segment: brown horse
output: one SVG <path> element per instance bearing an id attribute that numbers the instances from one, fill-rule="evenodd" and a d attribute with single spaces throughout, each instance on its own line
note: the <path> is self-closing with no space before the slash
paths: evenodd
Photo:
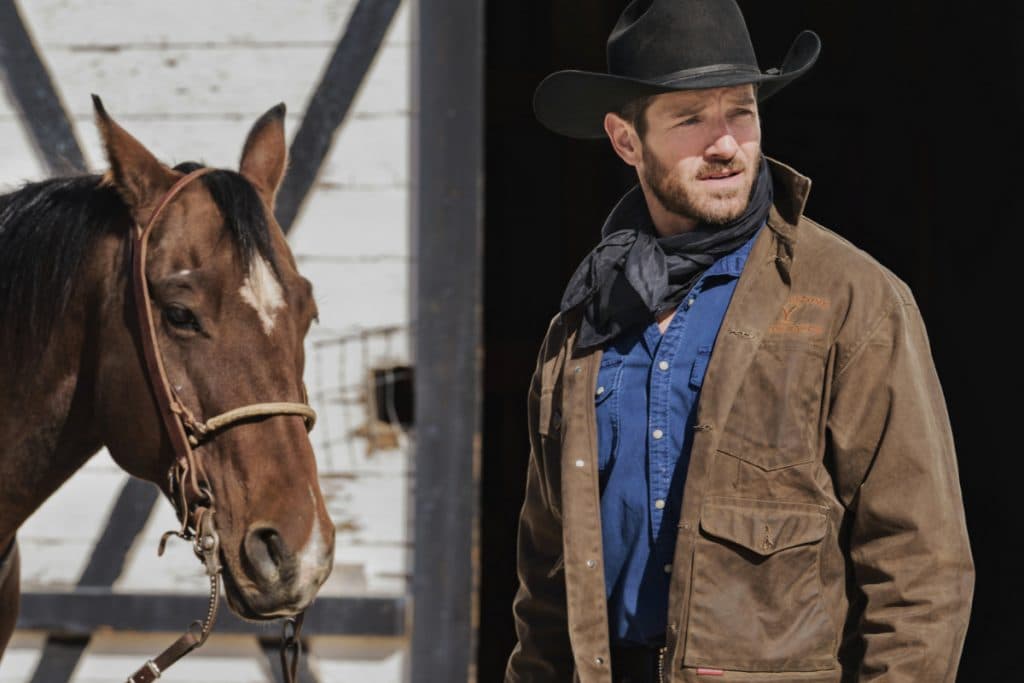
<path id="1" fill-rule="evenodd" d="M 16 531 L 31 513 L 103 445 L 129 474 L 156 483 L 170 497 L 173 492 L 168 477 L 175 455 L 145 371 L 131 288 L 129 241 L 136 227 L 146 225 L 164 194 L 196 163 L 169 169 L 109 117 L 96 98 L 96 119 L 111 169 L 106 175 L 62 178 L 31 184 L 0 198 L 0 656 L 8 641 L 17 616 L 19 583 Z M 244 145 L 239 172 L 215 170 L 188 184 L 157 218 L 150 236 L 145 271 L 158 345 L 169 382 L 184 405 L 201 420 L 254 402 L 303 402 L 304 338 L 316 314 L 310 282 L 301 277 L 273 212 L 274 196 L 284 176 L 287 156 L 283 126 L 284 106 L 280 104 L 256 121 Z M 313 451 L 301 415 L 274 415 L 238 422 L 194 450 L 205 474 L 200 484 L 216 498 L 216 528 L 228 604 L 241 617 L 258 620 L 296 614 L 308 606 L 333 565 L 334 529 L 321 495 Z"/>

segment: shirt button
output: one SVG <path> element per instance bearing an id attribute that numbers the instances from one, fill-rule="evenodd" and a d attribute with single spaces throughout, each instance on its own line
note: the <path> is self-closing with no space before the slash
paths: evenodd
<path id="1" fill-rule="evenodd" d="M 688 307 L 692 306 L 695 302 L 695 298 L 693 297 L 692 297 L 688 299 L 687 303 Z"/>
<path id="2" fill-rule="evenodd" d="M 603 386 L 599 386 L 596 390 L 596 394 L 599 396 L 605 392 L 605 387 Z"/>
<path id="3" fill-rule="evenodd" d="M 664 435 L 663 431 L 659 429 L 655 429 L 652 433 L 653 438 L 656 439 L 661 439 Z"/>
<path id="4" fill-rule="evenodd" d="M 660 510 L 665 508 L 665 501 L 662 499 L 657 499 L 654 504 L 656 508 Z"/>
<path id="5" fill-rule="evenodd" d="M 672 569 L 672 565 L 670 564 L 665 564 L 663 568 L 665 573 L 667 574 L 671 574 Z"/>
<path id="6" fill-rule="evenodd" d="M 585 464 L 585 462 L 581 459 L 579 459 L 575 461 L 575 466 L 579 468 L 583 468 Z"/>
<path id="7" fill-rule="evenodd" d="M 669 364 L 667 361 L 663 360 L 661 362 L 660 360 L 658 367 L 663 371 L 665 371 L 669 369 Z"/>
<path id="8" fill-rule="evenodd" d="M 586 561 L 586 566 L 589 568 L 595 568 L 597 564 L 595 560 L 591 559 Z"/>

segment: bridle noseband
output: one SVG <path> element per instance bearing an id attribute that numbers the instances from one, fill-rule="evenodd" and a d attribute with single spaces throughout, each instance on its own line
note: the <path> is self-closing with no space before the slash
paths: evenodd
<path id="1" fill-rule="evenodd" d="M 150 683 L 172 664 L 205 642 L 214 623 L 219 602 L 220 540 L 214 525 L 215 500 L 201 462 L 194 450 L 223 430 L 240 423 L 258 418 L 289 415 L 302 417 L 309 432 L 316 422 L 316 412 L 306 403 L 282 402 L 257 403 L 232 409 L 204 421 L 197 418 L 177 395 L 167 377 L 159 347 L 145 270 L 148 240 L 161 215 L 173 199 L 190 183 L 216 169 L 204 167 L 195 170 L 177 180 L 161 199 L 145 226 L 136 226 L 131 241 L 131 287 L 145 371 L 174 454 L 174 461 L 168 473 L 171 498 L 181 523 L 181 529 L 165 533 L 160 544 L 160 555 L 170 535 L 192 542 L 195 553 L 204 564 L 211 583 L 209 608 L 206 619 L 193 623 L 185 634 L 154 660 L 150 660 L 128 679 L 128 683 Z M 285 621 L 282 651 L 282 663 L 287 681 L 294 680 L 298 654 L 298 641 L 303 615 Z M 293 658 L 289 666 L 285 654 L 291 654 Z"/>

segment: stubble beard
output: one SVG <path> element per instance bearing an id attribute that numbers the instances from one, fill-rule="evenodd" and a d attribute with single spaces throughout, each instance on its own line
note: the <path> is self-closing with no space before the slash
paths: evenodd
<path id="1" fill-rule="evenodd" d="M 738 218 L 745 212 L 750 200 L 750 195 L 759 169 L 756 165 L 752 170 L 735 160 L 730 164 L 707 164 L 698 171 L 694 178 L 686 180 L 680 179 L 671 167 L 663 166 L 645 145 L 643 149 L 645 183 L 663 206 L 671 212 L 709 226 L 722 226 Z M 704 174 L 724 170 L 734 170 L 744 168 L 745 183 L 736 189 L 724 191 L 708 191 L 699 187 L 699 177 Z"/>

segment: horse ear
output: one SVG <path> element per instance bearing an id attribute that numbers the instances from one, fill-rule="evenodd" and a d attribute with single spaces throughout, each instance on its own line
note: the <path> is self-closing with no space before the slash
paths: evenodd
<path id="1" fill-rule="evenodd" d="M 256 186 L 272 203 L 286 170 L 288 156 L 284 130 L 285 104 L 280 103 L 261 116 L 253 126 L 249 133 L 243 149 L 240 165 L 240 173 Z"/>
<path id="2" fill-rule="evenodd" d="M 176 177 L 172 171 L 161 163 L 137 140 L 112 119 L 106 111 L 100 97 L 92 95 L 96 122 L 110 166 L 113 183 L 140 222 L 144 222 L 141 217 L 150 209 L 173 183 Z"/>

